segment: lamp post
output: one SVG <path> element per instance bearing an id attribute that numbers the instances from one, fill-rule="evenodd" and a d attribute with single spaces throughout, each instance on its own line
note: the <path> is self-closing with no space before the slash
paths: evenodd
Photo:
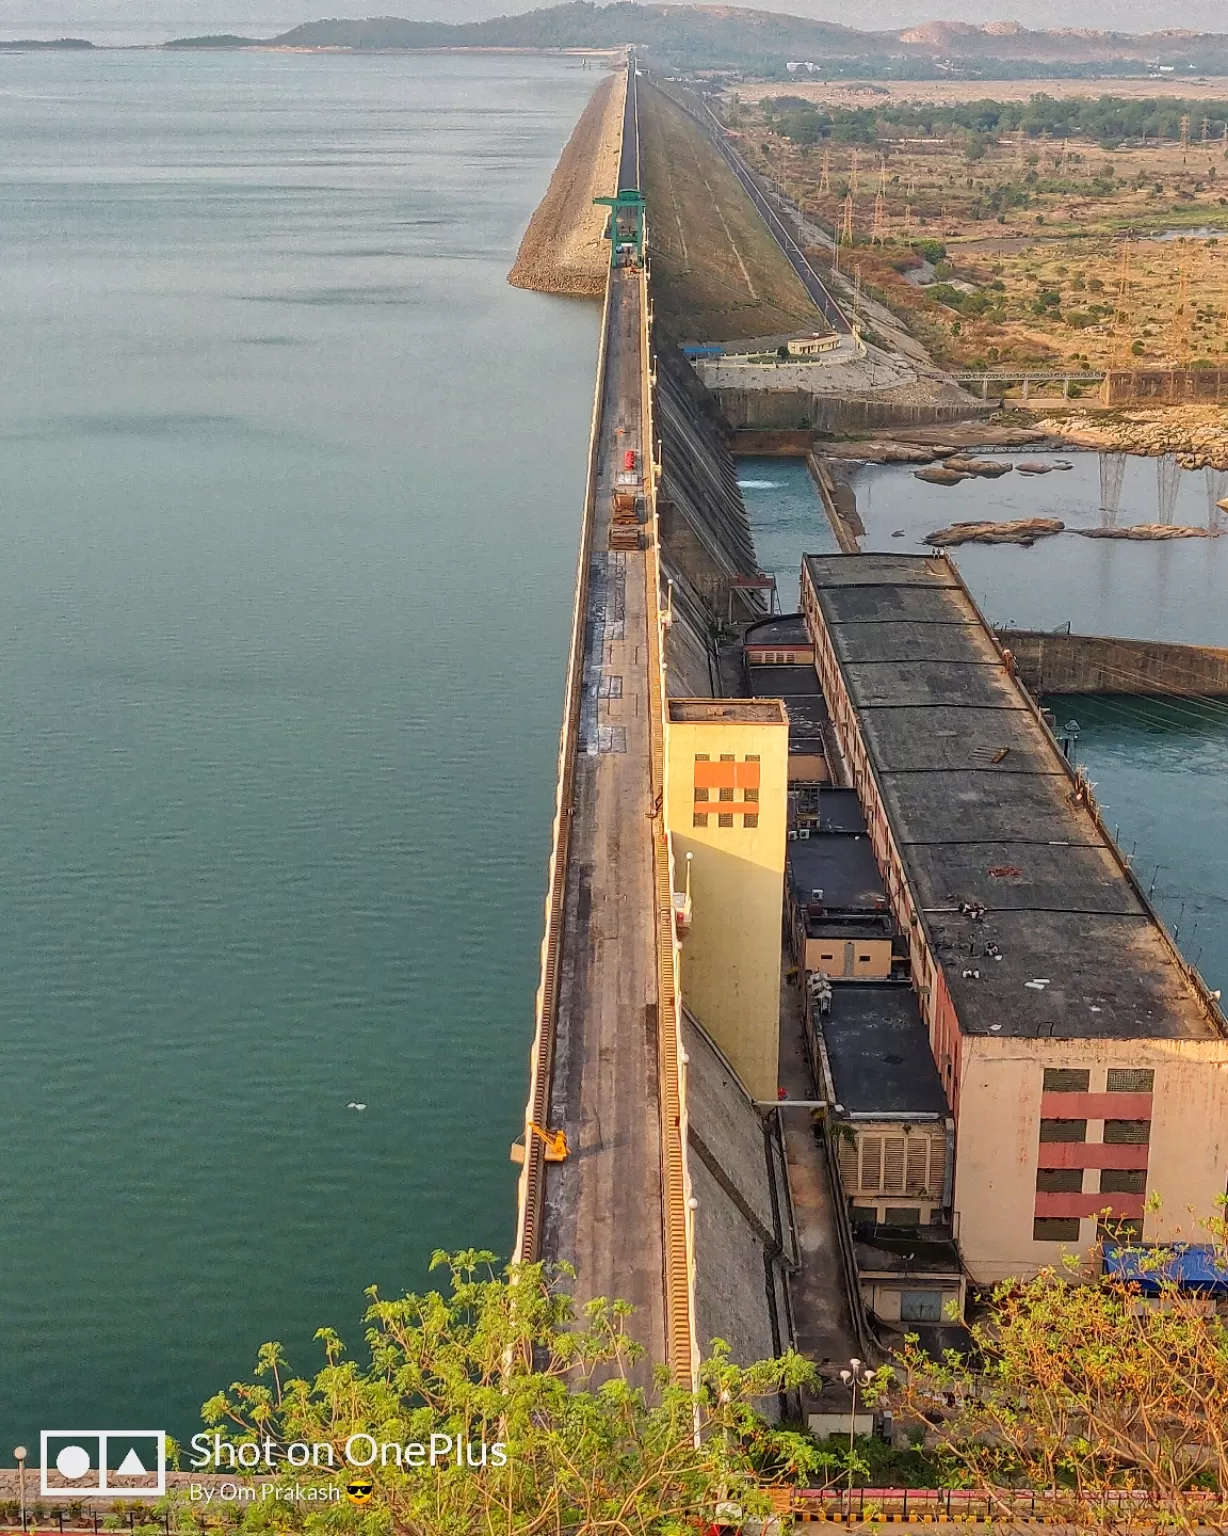
<path id="1" fill-rule="evenodd" d="M 20 1515 L 22 1531 L 26 1530 L 25 1470 L 25 1465 L 28 1454 L 27 1448 L 23 1444 L 14 1448 L 14 1454 L 18 1464 Z"/>
<path id="2" fill-rule="evenodd" d="M 863 1363 L 857 1357 L 849 1361 L 849 1367 L 840 1371 L 840 1378 L 851 1391 L 849 1458 L 847 1473 L 849 1519 L 852 1513 L 853 1460 L 856 1426 L 857 1396 L 859 1387 L 864 1388 L 870 1385 L 874 1379 L 872 1371 L 862 1368 Z"/>

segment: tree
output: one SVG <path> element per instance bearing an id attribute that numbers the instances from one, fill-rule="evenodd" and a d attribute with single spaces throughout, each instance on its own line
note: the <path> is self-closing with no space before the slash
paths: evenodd
<path id="1" fill-rule="evenodd" d="M 987 1319 L 971 1326 L 972 1350 L 933 1361 L 909 1340 L 892 1395 L 898 1410 L 929 1422 L 939 1456 L 956 1465 L 971 1486 L 1045 1491 L 1055 1522 L 1102 1526 L 1120 1523 L 1127 1508 L 1132 1521 L 1155 1522 L 1180 1531 L 1228 1531 L 1228 1323 L 1174 1280 L 1175 1250 L 1129 1249 L 1136 1279 L 1049 1269 L 1027 1282 L 1006 1282 L 995 1290 Z"/>
<path id="2" fill-rule="evenodd" d="M 769 1425 L 756 1406 L 812 1381 L 812 1366 L 794 1354 L 742 1368 L 719 1340 L 702 1366 L 696 1394 L 671 1384 L 666 1371 L 652 1369 L 628 1331 L 629 1304 L 599 1298 L 579 1310 L 559 1285 L 572 1271 L 533 1264 L 496 1271 L 493 1253 L 435 1254 L 431 1267 L 447 1269 L 447 1288 L 388 1301 L 372 1288 L 366 1317 L 369 1364 L 350 1359 L 334 1331 L 320 1330 L 326 1363 L 313 1377 L 294 1376 L 276 1343 L 261 1348 L 253 1382 L 238 1382 L 203 1405 L 204 1422 L 233 1444 L 272 1442 L 275 1462 L 294 1441 L 330 1446 L 336 1470 L 312 1467 L 309 1480 L 353 1478 L 355 1462 L 374 1461 L 364 1469 L 375 1484 L 374 1501 L 364 1509 L 334 1504 L 324 1513 L 302 1516 L 287 1504 L 256 1506 L 282 1523 L 419 1536 L 615 1536 L 663 1535 L 728 1499 L 748 1510 L 766 1510 L 771 1485 L 795 1482 L 834 1462 L 806 1436 Z"/>

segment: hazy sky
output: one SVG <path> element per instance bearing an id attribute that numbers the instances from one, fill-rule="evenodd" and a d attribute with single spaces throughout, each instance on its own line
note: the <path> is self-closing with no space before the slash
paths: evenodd
<path id="1" fill-rule="evenodd" d="M 303 21 L 329 16 L 395 15 L 413 18 L 462 21 L 534 8 L 527 0 L 0 0 L 0 37 L 82 35 L 99 42 L 131 43 L 161 41 L 176 35 L 216 32 L 268 35 Z M 777 10 L 864 27 L 897 27 L 940 18 L 983 22 L 1008 17 L 1030 26 L 1078 26 L 1143 31 L 1166 26 L 1228 32 L 1228 7 L 1223 0 L 1083 0 L 1077 7 L 1068 0 L 861 0 L 855 5 L 834 0 L 759 0 L 755 8 Z"/>

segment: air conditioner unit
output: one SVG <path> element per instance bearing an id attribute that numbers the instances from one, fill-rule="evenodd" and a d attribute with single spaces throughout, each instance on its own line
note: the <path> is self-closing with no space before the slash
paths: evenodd
<path id="1" fill-rule="evenodd" d="M 798 839 L 808 840 L 810 836 L 810 828 L 800 828 L 797 833 Z"/>
<path id="2" fill-rule="evenodd" d="M 797 840 L 799 834 L 796 829 L 789 829 L 787 836 L 788 836 L 788 840 L 793 841 Z"/>

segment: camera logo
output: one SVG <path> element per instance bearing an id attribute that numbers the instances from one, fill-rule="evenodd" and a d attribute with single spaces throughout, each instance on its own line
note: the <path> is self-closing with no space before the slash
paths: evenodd
<path id="1" fill-rule="evenodd" d="M 40 1436 L 40 1491 L 43 1496 L 70 1493 L 82 1498 L 145 1498 L 161 1496 L 166 1492 L 166 1432 L 159 1430 L 136 1431 L 98 1430 L 60 1431 L 43 1430 Z"/>

